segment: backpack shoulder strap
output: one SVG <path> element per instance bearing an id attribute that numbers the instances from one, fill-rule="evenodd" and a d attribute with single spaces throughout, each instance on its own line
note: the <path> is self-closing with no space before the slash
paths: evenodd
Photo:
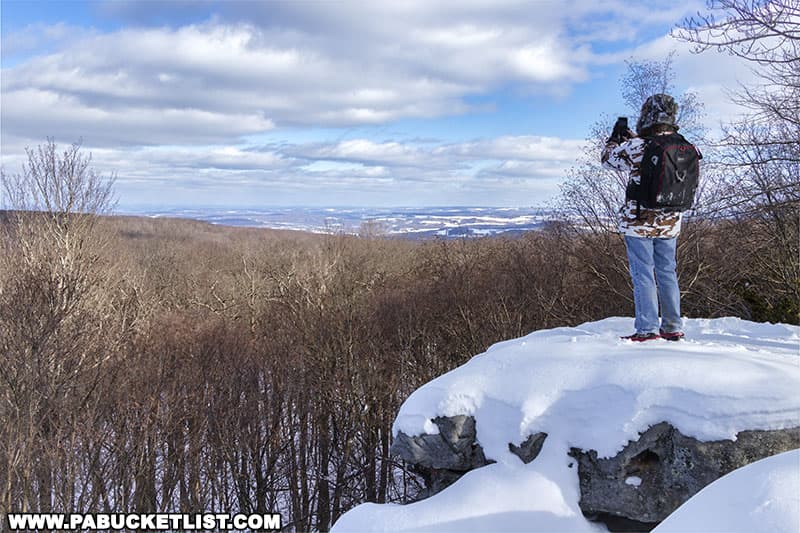
<path id="1" fill-rule="evenodd" d="M 642 136 L 643 143 L 642 152 L 642 161 L 640 164 L 640 173 L 641 171 L 641 167 L 646 164 L 644 160 L 648 150 L 653 144 L 655 137 L 653 136 Z M 641 220 L 641 197 L 642 185 L 638 184 L 635 188 L 635 194 L 632 199 L 636 201 L 636 219 Z"/>
<path id="2" fill-rule="evenodd" d="M 671 135 L 675 138 L 679 139 L 680 141 L 693 147 L 697 155 L 698 160 L 703 159 L 703 155 L 699 149 L 695 144 L 688 140 L 681 134 L 677 132 L 675 132 Z"/>

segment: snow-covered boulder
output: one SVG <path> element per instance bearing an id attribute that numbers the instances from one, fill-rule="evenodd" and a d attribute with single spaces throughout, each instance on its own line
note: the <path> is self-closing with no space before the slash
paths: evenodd
<path id="1" fill-rule="evenodd" d="M 397 452 L 404 448 L 422 456 L 427 446 L 446 452 L 450 437 L 488 466 L 469 471 L 435 496 L 407 505 L 364 504 L 343 515 L 333 528 L 337 531 L 371 531 L 473 530 L 578 531 L 605 530 L 604 526 L 589 522 L 583 514 L 627 515 L 634 503 L 657 491 L 664 501 L 680 481 L 670 480 L 671 471 L 701 475 L 683 480 L 684 495 L 641 522 L 651 527 L 705 484 L 747 462 L 800 445 L 800 330 L 797 326 L 758 324 L 733 318 L 686 321 L 686 341 L 635 343 L 618 338 L 633 327 L 630 319 L 612 318 L 575 327 L 538 331 L 523 338 L 500 343 L 414 392 L 402 406 L 394 425 Z M 608 493 L 623 493 L 627 502 L 620 509 L 587 505 L 602 489 L 586 480 L 590 466 L 599 466 L 598 475 L 606 478 Z M 465 442 L 465 431 L 441 432 L 455 418 L 475 436 L 473 442 Z"/>

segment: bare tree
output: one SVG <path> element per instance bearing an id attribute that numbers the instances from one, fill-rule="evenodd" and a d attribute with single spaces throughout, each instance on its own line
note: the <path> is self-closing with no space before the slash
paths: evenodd
<path id="1" fill-rule="evenodd" d="M 767 312 L 758 315 L 765 319 L 800 322 L 800 189 L 800 15 L 800 3 L 796 0 L 713 0 L 708 3 L 709 12 L 687 19 L 673 34 L 678 38 L 694 44 L 697 54 L 712 49 L 733 55 L 749 62 L 760 82 L 752 86 L 742 86 L 730 96 L 733 101 L 752 111 L 744 121 L 727 126 L 720 147 L 720 159 L 726 179 L 725 187 L 716 198 L 716 212 L 727 219 L 734 217 L 748 230 L 738 238 L 765 244 L 754 248 L 750 261 L 740 266 L 749 272 L 736 277 L 734 286 Z"/>
<path id="2" fill-rule="evenodd" d="M 708 3 L 710 13 L 689 18 L 672 34 L 677 38 L 694 44 L 697 53 L 712 49 L 723 51 L 752 63 L 755 73 L 763 83 L 757 87 L 743 87 L 735 97 L 736 101 L 753 109 L 758 119 L 800 127 L 800 4 L 795 0 L 713 0 Z"/>
<path id="3" fill-rule="evenodd" d="M 102 395 L 107 362 L 125 332 L 114 328 L 119 317 L 114 311 L 114 292 L 105 290 L 99 243 L 104 240 L 94 227 L 98 215 L 110 208 L 112 180 L 103 180 L 90 167 L 90 158 L 81 154 L 79 143 L 59 154 L 52 140 L 37 149 L 27 151 L 28 159 L 21 174 L 0 174 L 6 205 L 10 210 L 0 228 L 0 353 L 5 354 L 0 370 L 0 422 L 5 432 L 0 444 L 0 508 L 47 511 L 55 507 L 74 509 L 82 486 L 92 485 L 84 471 L 76 471 L 70 456 L 75 448 L 58 445 L 66 440 L 99 447 L 95 432 L 79 430 L 92 427 L 100 411 L 97 401 Z M 106 328 L 121 335 L 107 335 Z"/>
<path id="4" fill-rule="evenodd" d="M 663 60 L 637 60 L 631 59 L 626 62 L 628 69 L 621 79 L 621 88 L 623 99 L 631 111 L 638 114 L 641 106 L 648 97 L 654 94 L 663 93 L 671 94 L 675 92 L 674 52 L 670 52 Z M 698 142 L 705 139 L 706 131 L 701 121 L 704 114 L 704 106 L 695 92 L 687 91 L 676 95 L 678 110 L 676 121 L 684 135 Z"/>
<path id="5" fill-rule="evenodd" d="M 98 174 L 91 166 L 91 155 L 81 154 L 81 142 L 76 142 L 59 154 L 57 146 L 52 138 L 47 143 L 34 149 L 26 148 L 27 162 L 23 164 L 23 173 L 9 176 L 3 173 L 3 185 L 7 197 L 8 209 L 45 211 L 52 214 L 66 214 L 81 213 L 99 215 L 109 212 L 113 206 L 113 177 L 105 178 Z"/>

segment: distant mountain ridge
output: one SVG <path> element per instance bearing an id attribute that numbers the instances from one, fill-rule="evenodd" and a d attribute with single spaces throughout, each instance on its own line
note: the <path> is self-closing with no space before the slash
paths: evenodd
<path id="1" fill-rule="evenodd" d="M 131 210 L 121 213 L 153 217 L 172 217 L 193 219 L 219 225 L 294 230 L 316 233 L 337 233 L 383 235 L 410 238 L 457 238 L 514 233 L 541 229 L 544 224 L 553 217 L 554 210 L 540 207 L 436 207 L 414 208 L 340 208 L 288 207 L 284 208 L 179 208 Z"/>

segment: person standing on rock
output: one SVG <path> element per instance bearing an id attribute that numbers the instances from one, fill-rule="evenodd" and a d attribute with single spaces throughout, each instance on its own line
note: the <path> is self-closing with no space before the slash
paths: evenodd
<path id="1" fill-rule="evenodd" d="M 673 97 L 666 94 L 655 94 L 646 99 L 641 109 L 635 133 L 628 129 L 627 118 L 620 117 L 602 151 L 601 160 L 604 166 L 629 173 L 625 203 L 619 213 L 619 232 L 624 235 L 634 296 L 635 314 L 635 333 L 622 338 L 634 341 L 646 341 L 658 339 L 679 340 L 683 337 L 680 309 L 680 292 L 676 270 L 676 247 L 682 219 L 682 212 L 692 206 L 699 178 L 699 166 L 700 152 L 679 133 L 676 121 L 678 106 Z"/>

